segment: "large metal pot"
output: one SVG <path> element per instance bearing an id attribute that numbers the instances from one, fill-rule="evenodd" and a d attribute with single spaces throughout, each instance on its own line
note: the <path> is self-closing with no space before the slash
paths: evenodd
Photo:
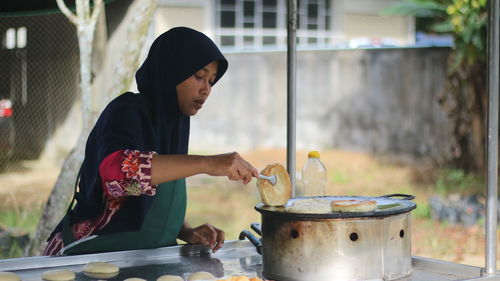
<path id="1" fill-rule="evenodd" d="M 263 274 L 266 278 L 278 280 L 304 281 L 311 280 L 320 281 L 325 280 L 394 280 L 410 275 L 412 270 L 411 263 L 411 210 L 416 209 L 416 204 L 408 199 L 415 198 L 410 195 L 397 195 L 404 196 L 407 200 L 391 198 L 395 195 L 388 195 L 381 197 L 316 197 L 334 200 L 367 199 L 376 200 L 379 207 L 374 211 L 368 212 L 346 213 L 334 212 L 326 214 L 302 214 L 285 212 L 283 207 L 269 207 L 262 204 L 256 205 L 255 209 L 262 214 L 262 246 Z M 253 238 L 253 244 L 261 242 Z M 242 236 L 248 236 L 249 232 L 245 231 Z M 288 203 L 301 199 L 296 197 Z"/>

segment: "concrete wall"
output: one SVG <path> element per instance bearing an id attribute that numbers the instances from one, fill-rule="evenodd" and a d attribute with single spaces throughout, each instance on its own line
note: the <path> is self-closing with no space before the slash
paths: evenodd
<path id="1" fill-rule="evenodd" d="M 437 100 L 442 93 L 446 74 L 446 62 L 449 50 L 445 48 L 427 48 L 422 49 L 387 49 L 304 51 L 298 51 L 297 90 L 297 147 L 304 149 L 342 148 L 367 151 L 379 154 L 396 154 L 439 159 L 448 156 L 450 137 L 448 121 Z M 210 97 L 199 114 L 192 118 L 191 141 L 191 151 L 215 151 L 238 150 L 266 147 L 286 147 L 286 52 L 257 52 L 253 53 L 234 53 L 226 54 L 229 64 L 228 72 L 214 88 Z"/>

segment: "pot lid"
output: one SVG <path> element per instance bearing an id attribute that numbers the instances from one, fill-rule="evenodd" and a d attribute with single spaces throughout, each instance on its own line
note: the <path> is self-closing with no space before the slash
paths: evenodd
<path id="1" fill-rule="evenodd" d="M 377 207 L 375 210 L 366 212 L 341 212 L 333 211 L 329 213 L 318 214 L 302 213 L 295 213 L 288 211 L 286 211 L 284 206 L 275 207 L 267 206 L 262 203 L 258 203 L 254 208 L 263 215 L 269 215 L 278 216 L 281 218 L 288 218 L 297 220 L 328 219 L 360 218 L 384 217 L 408 212 L 416 208 L 416 203 L 410 200 L 414 199 L 414 195 L 398 194 L 390 194 L 378 197 L 356 196 L 328 196 L 306 197 L 296 197 L 289 200 L 286 204 L 286 206 L 293 204 L 295 201 L 307 198 L 312 198 L 325 199 L 329 201 L 344 200 L 373 200 L 377 202 Z M 403 199 L 393 197 L 402 197 Z"/>

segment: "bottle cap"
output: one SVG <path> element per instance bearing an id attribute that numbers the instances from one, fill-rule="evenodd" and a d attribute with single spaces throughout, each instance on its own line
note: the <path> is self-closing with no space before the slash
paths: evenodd
<path id="1" fill-rule="evenodd" d="M 308 154 L 308 158 L 320 158 L 320 153 L 317 151 L 310 151 Z"/>

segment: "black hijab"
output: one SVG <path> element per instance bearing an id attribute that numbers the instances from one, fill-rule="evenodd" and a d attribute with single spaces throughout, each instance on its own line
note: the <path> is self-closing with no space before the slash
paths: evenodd
<path id="1" fill-rule="evenodd" d="M 76 196 L 77 204 L 72 213 L 73 221 L 77 221 L 96 217 L 102 213 L 104 209 L 103 193 L 98 170 L 101 162 L 110 154 L 118 150 L 129 149 L 144 151 L 154 151 L 160 154 L 187 154 L 189 135 L 189 117 L 182 114 L 179 108 L 176 90 L 176 86 L 199 70 L 213 61 L 218 61 L 218 69 L 215 83 L 222 77 L 228 66 L 227 61 L 211 39 L 202 33 L 186 27 L 176 27 L 162 34 L 153 42 L 146 59 L 135 75 L 137 83 L 139 94 L 126 93 L 113 100 L 105 109 L 99 118 L 87 141 L 84 163 L 82 165 L 79 191 Z M 139 227 L 153 200 L 151 196 L 144 195 L 136 197 L 127 197 L 128 210 L 120 211 L 117 217 L 121 217 L 129 224 L 135 224 L 134 228 Z"/>

